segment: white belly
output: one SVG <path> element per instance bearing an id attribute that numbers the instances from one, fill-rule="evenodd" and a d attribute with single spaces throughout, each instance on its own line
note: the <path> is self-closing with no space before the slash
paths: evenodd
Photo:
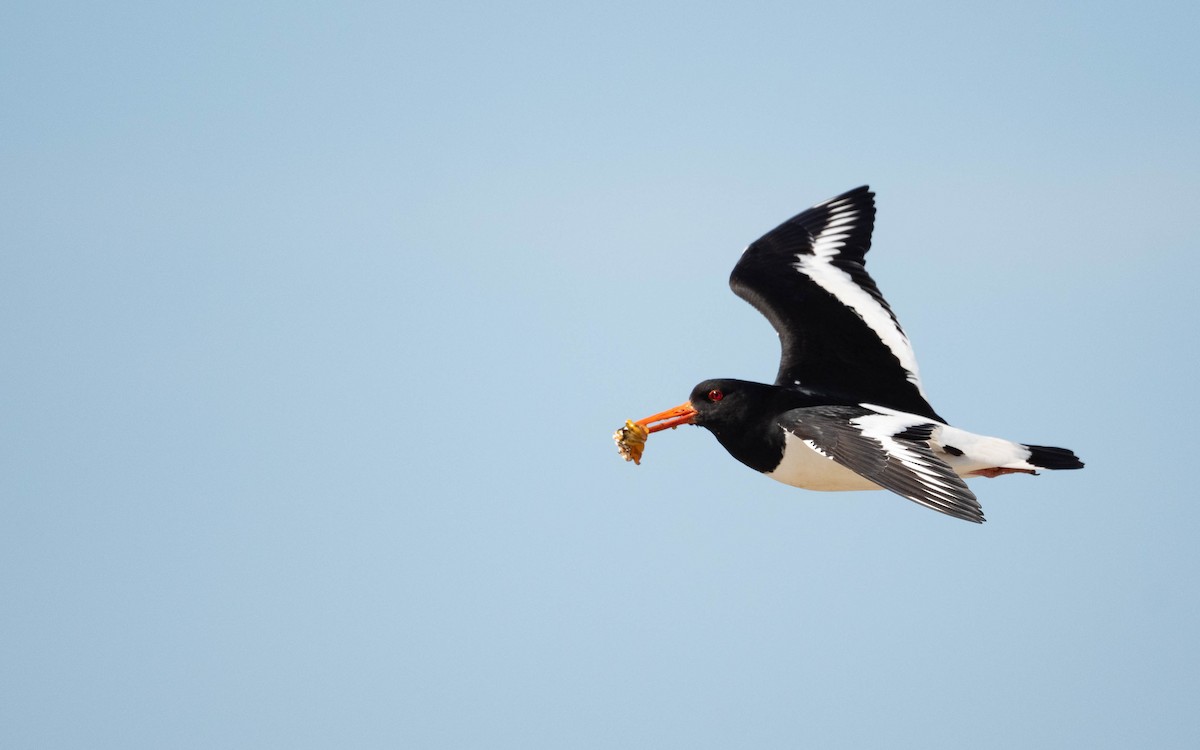
<path id="1" fill-rule="evenodd" d="M 862 477 L 815 450 L 809 442 L 785 431 L 785 446 L 784 459 L 776 469 L 765 475 L 784 484 L 806 489 L 822 491 L 869 490 L 882 489 L 878 485 Z"/>

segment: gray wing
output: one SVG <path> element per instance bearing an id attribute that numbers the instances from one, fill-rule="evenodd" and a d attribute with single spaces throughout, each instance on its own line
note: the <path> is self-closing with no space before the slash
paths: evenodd
<path id="1" fill-rule="evenodd" d="M 804 440 L 831 459 L 886 489 L 934 510 L 971 522 L 982 523 L 985 519 L 979 502 L 962 478 L 932 452 L 928 444 L 935 424 L 922 416 L 888 411 L 881 413 L 868 408 L 844 406 L 824 406 L 791 410 L 782 416 L 781 425 L 791 433 Z"/>

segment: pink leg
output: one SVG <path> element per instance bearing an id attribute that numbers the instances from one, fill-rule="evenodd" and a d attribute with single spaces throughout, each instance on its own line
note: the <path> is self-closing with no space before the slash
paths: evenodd
<path id="1" fill-rule="evenodd" d="M 969 472 L 969 476 L 980 476 L 990 478 L 994 478 L 1002 475 L 1016 473 L 1021 473 L 1033 475 L 1037 475 L 1036 471 L 1027 469 L 996 467 L 991 467 Z"/>

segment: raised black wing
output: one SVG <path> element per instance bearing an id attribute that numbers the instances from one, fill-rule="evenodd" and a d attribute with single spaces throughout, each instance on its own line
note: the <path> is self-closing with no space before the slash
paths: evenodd
<path id="1" fill-rule="evenodd" d="M 855 401 L 873 403 L 941 420 L 928 403 L 921 388 L 915 356 L 905 333 L 865 268 L 865 255 L 870 247 L 875 215 L 874 195 L 865 185 L 818 205 L 786 221 L 750 245 L 730 275 L 732 291 L 756 307 L 771 323 L 781 339 L 782 354 L 776 385 L 801 386 L 840 393 Z"/>
<path id="2" fill-rule="evenodd" d="M 785 413 L 779 422 L 784 429 L 806 441 L 810 447 L 865 478 L 914 502 L 954 517 L 977 523 L 985 521 L 978 499 L 953 469 L 933 453 L 928 443 L 935 425 L 918 415 L 892 412 L 886 409 L 876 411 L 868 407 L 823 406 L 796 409 Z"/>

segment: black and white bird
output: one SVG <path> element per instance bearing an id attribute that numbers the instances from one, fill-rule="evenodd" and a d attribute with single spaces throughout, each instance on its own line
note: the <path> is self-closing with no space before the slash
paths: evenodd
<path id="1" fill-rule="evenodd" d="M 1069 449 L 1023 444 L 973 433 L 948 425 L 927 402 L 910 341 L 864 266 L 875 218 L 874 194 L 863 185 L 793 217 L 748 246 L 729 278 L 733 291 L 765 315 L 781 338 L 782 358 L 774 385 L 731 379 L 709 379 L 695 386 L 687 403 L 636 422 L 650 433 L 689 423 L 709 429 L 735 459 L 777 481 L 801 488 L 825 491 L 885 489 L 940 512 L 978 524 L 984 521 L 983 509 L 963 478 L 1084 467 Z"/>

